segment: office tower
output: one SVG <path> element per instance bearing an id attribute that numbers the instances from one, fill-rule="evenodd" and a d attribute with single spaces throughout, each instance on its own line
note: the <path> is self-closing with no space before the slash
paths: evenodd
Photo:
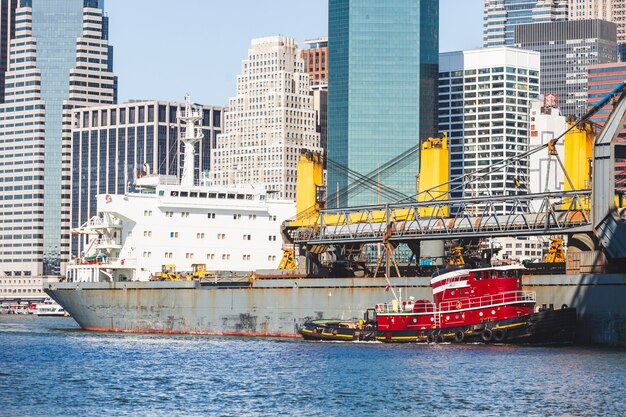
<path id="1" fill-rule="evenodd" d="M 521 160 L 502 171 L 494 172 L 483 180 L 470 182 L 466 187 L 460 179 L 464 175 L 470 175 L 489 165 L 524 153 L 528 150 L 530 101 L 539 95 L 539 53 L 508 47 L 494 47 L 482 49 L 444 53 L 440 54 L 439 95 L 439 132 L 448 132 L 451 155 L 450 176 L 453 181 L 451 187 L 452 197 L 471 197 L 524 194 L 528 193 L 528 164 L 526 160 Z M 508 212 L 513 208 L 500 203 L 496 208 L 501 213 Z"/>
<path id="2" fill-rule="evenodd" d="M 177 110 L 184 108 L 184 104 L 158 101 L 143 101 L 112 105 L 88 107 L 74 110 L 72 120 L 72 228 L 77 228 L 96 214 L 96 194 L 125 194 L 136 178 L 151 173 L 181 177 L 183 147 L 179 140 L 180 125 L 176 117 Z M 203 116 L 202 124 L 204 138 L 196 145 L 195 162 L 195 180 L 207 177 L 210 169 L 210 153 L 217 134 L 221 132 L 223 107 L 202 106 Z M 76 236 L 72 236 L 72 256 L 80 254 L 80 241 Z"/>
<path id="3" fill-rule="evenodd" d="M 108 44 L 106 31 L 108 27 L 98 0 L 20 0 L 15 15 L 15 37 L 10 40 L 8 68 L 5 79 L 5 99 L 0 108 L 3 117 L 0 121 L 0 183 L 2 190 L 0 202 L 0 219 L 3 229 L 2 246 L 0 250 L 0 276 L 62 276 L 69 257 L 70 233 L 71 141 L 71 109 L 82 106 L 114 103 L 115 96 L 115 79 L 110 66 L 112 48 Z"/>
<path id="4" fill-rule="evenodd" d="M 311 86 L 310 94 L 313 96 L 313 106 L 316 116 L 316 130 L 320 136 L 320 146 L 326 156 L 327 150 L 327 134 L 328 78 L 328 39 L 325 38 L 304 41 L 308 48 L 301 51 L 301 55 L 304 61 L 305 71 L 309 75 Z M 327 167 L 327 161 L 324 157 L 324 166 Z"/>
<path id="5" fill-rule="evenodd" d="M 223 133 L 217 136 L 216 146 L 211 155 L 211 167 L 215 185 L 234 186 L 241 184 L 258 184 L 267 188 L 272 198 L 294 200 L 296 191 L 297 162 L 302 148 L 321 152 L 319 135 L 316 131 L 315 113 L 309 89 L 309 75 L 304 72 L 304 64 L 295 39 L 281 36 L 253 39 L 247 58 L 243 60 L 241 74 L 237 78 L 237 94 L 229 100 L 228 110 L 225 114 Z"/>
<path id="6" fill-rule="evenodd" d="M 485 0 L 483 23 L 483 46 L 487 47 L 507 45 L 512 45 L 514 42 L 514 29 L 516 25 L 523 24 L 557 21 L 563 21 L 567 20 L 568 12 L 568 0 Z"/>
<path id="7" fill-rule="evenodd" d="M 328 157 L 355 172 L 392 189 L 405 196 L 416 195 L 416 178 L 419 158 L 415 157 L 380 173 L 379 168 L 436 133 L 436 95 L 439 24 L 439 1 L 391 0 L 383 2 L 376 0 L 329 0 L 329 54 Z M 362 187 L 349 187 L 353 182 L 343 170 L 328 168 L 328 194 L 341 190 L 350 190 L 340 198 L 329 201 L 329 205 L 352 206 L 396 201 L 384 197 L 375 190 L 367 190 Z"/>
<path id="8" fill-rule="evenodd" d="M 523 49 L 541 52 L 541 93 L 545 95 L 552 94 L 558 96 L 558 106 L 564 116 L 573 115 L 580 118 L 587 110 L 587 67 L 591 65 L 616 62 L 616 24 L 601 20 L 596 19 L 576 21 L 543 23 L 515 26 L 515 45 Z"/>
<path id="9" fill-rule="evenodd" d="M 589 74 L 588 85 L 588 104 L 590 108 L 595 105 L 618 85 L 626 80 L 626 62 L 615 63 L 596 65 L 591 65 L 588 70 Z M 622 189 L 626 189 L 626 160 L 622 159 L 616 159 L 616 186 Z M 609 114 L 612 109 L 612 105 L 608 104 L 603 111 L 597 113 L 592 117 L 592 121 L 600 126 L 604 126 Z M 626 123 L 618 135 L 617 141 L 626 141 Z"/>
<path id="10" fill-rule="evenodd" d="M 617 42 L 621 44 L 626 44 L 626 1 L 622 0 L 569 0 L 570 4 L 569 9 L 569 20 L 599 19 L 612 22 L 617 25 Z"/>
<path id="11" fill-rule="evenodd" d="M 4 101 L 5 79 L 5 73 L 7 69 L 10 40 L 14 38 L 15 28 L 15 10 L 17 6 L 17 0 L 0 0 L 0 103 Z"/>
<path id="12" fill-rule="evenodd" d="M 317 39 L 304 41 L 308 48 L 302 50 L 301 53 L 302 59 L 304 60 L 305 72 L 309 74 L 311 86 L 323 85 L 327 85 L 328 81 L 328 38 L 321 38 Z"/>
<path id="13" fill-rule="evenodd" d="M 530 101 L 530 124 L 529 151 L 543 146 L 553 139 L 560 137 L 566 131 L 566 118 L 560 114 L 554 95 L 547 95 Z M 529 160 L 529 174 L 528 189 L 529 193 L 541 193 L 549 191 L 564 191 L 564 173 L 555 156 L 550 156 L 547 147 L 531 156 Z M 556 148 L 560 158 L 564 163 L 564 137 L 556 143 Z"/>

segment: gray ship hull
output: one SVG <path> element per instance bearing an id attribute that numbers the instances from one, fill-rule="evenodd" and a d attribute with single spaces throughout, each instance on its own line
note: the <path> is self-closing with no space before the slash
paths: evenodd
<path id="1" fill-rule="evenodd" d="M 164 333 L 298 337 L 297 331 L 307 320 L 329 318 L 345 320 L 362 318 L 365 310 L 392 298 L 391 292 L 385 292 L 386 281 L 382 278 L 317 278 L 297 279 L 282 278 L 278 279 L 257 279 L 248 286 L 239 288 L 202 285 L 198 282 L 126 282 L 104 283 L 50 283 L 45 291 L 67 311 L 83 329 L 97 331 Z M 564 304 L 577 309 L 579 316 L 577 340 L 583 343 L 594 343 L 626 346 L 626 275 L 587 274 L 583 275 L 549 275 L 524 277 L 524 290 L 537 291 L 537 305 L 547 304 L 559 308 Z M 430 278 L 424 277 L 392 278 L 392 288 L 404 298 L 431 299 Z"/>

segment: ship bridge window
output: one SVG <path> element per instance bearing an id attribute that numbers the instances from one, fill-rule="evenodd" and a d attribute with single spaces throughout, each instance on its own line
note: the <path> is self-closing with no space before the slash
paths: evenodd
<path id="1" fill-rule="evenodd" d="M 198 193 L 196 192 L 190 192 L 190 197 L 196 198 L 198 197 Z"/>
<path id="2" fill-rule="evenodd" d="M 237 200 L 242 200 L 244 199 L 244 195 L 242 194 L 237 194 L 236 197 Z"/>
<path id="3" fill-rule="evenodd" d="M 229 193 L 227 197 L 229 199 L 235 199 L 235 194 L 233 194 Z"/>
<path id="4" fill-rule="evenodd" d="M 164 191 L 162 190 L 160 190 L 158 194 L 160 196 L 164 196 Z"/>
<path id="5" fill-rule="evenodd" d="M 179 195 L 178 191 L 172 191 L 171 194 L 171 196 L 176 197 Z"/>
<path id="6" fill-rule="evenodd" d="M 188 192 L 184 191 L 182 191 L 181 193 L 180 191 L 180 196 L 183 197 L 188 197 Z"/>
<path id="7" fill-rule="evenodd" d="M 246 200 L 253 200 L 253 198 L 254 196 L 250 194 L 247 194 L 246 196 Z"/>
<path id="8" fill-rule="evenodd" d="M 205 198 L 207 197 L 207 193 L 205 192 L 200 192 L 199 195 L 200 198 Z"/>
<path id="9" fill-rule="evenodd" d="M 216 193 L 209 193 L 209 196 L 207 197 L 212 198 L 216 198 Z"/>
<path id="10" fill-rule="evenodd" d="M 224 199 L 226 198 L 226 194 L 224 193 L 219 193 L 218 196 L 219 199 Z"/>

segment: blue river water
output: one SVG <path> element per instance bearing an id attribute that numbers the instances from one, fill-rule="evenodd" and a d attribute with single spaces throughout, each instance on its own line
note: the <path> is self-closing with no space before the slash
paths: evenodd
<path id="1" fill-rule="evenodd" d="M 158 415 L 349 416 L 503 416 L 626 416 L 626 350 L 583 347 L 520 347 L 489 345 L 389 345 L 375 342 L 359 343 L 308 342 L 298 339 L 280 339 L 93 333 L 81 330 L 72 319 L 0 315 L 0 415 L 15 416 Z"/>

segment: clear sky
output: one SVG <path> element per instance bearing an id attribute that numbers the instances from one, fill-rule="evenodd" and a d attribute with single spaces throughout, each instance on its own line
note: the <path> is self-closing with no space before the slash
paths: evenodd
<path id="1" fill-rule="evenodd" d="M 294 37 L 302 44 L 303 40 L 327 36 L 327 0 L 228 0 L 224 1 L 206 0 L 105 0 L 105 11 L 110 17 L 110 41 L 114 48 L 114 71 L 119 78 L 118 101 L 123 102 L 133 99 L 150 99 L 181 101 L 188 92 L 195 102 L 212 105 L 226 105 L 235 92 L 235 80 L 240 71 L 241 62 L 246 56 L 252 38 L 282 34 Z M 482 16 L 483 0 L 440 0 L 440 51 L 480 48 L 482 43 Z"/>

